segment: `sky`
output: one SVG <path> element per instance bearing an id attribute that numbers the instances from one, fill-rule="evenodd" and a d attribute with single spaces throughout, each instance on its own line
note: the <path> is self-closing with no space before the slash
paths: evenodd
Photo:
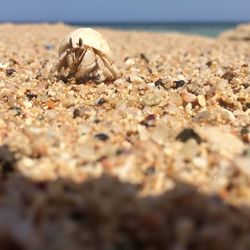
<path id="1" fill-rule="evenodd" d="M 246 21 L 250 21 L 250 0 L 87 0 L 25 0 L 0 0 L 0 22 L 29 21 L 54 21 L 87 22 L 164 22 L 201 21 L 205 22 L 212 21 L 231 22 Z"/>

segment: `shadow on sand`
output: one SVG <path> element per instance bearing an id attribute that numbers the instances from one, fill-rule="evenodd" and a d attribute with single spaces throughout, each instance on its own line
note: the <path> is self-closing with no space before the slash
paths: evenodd
<path id="1" fill-rule="evenodd" d="M 15 173 L 1 178 L 0 185 L 0 250 L 45 249 L 50 250 L 68 250 L 87 249 L 114 250 L 163 249 L 182 250 L 187 249 L 194 250 L 198 249 L 207 250 L 237 250 L 250 249 L 250 209 L 234 207 L 224 203 L 220 198 L 214 196 L 207 196 L 199 192 L 192 186 L 182 183 L 176 182 L 175 188 L 161 195 L 142 198 L 138 196 L 138 187 L 132 184 L 124 183 L 113 177 L 105 176 L 79 184 L 64 180 L 49 182 L 35 183 L 25 178 Z"/>

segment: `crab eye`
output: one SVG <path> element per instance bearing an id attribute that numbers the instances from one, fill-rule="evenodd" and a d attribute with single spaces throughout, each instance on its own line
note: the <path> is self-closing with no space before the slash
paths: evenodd
<path id="1" fill-rule="evenodd" d="M 83 43 L 82 38 L 79 38 L 79 47 L 82 47 Z"/>
<path id="2" fill-rule="evenodd" d="M 72 37 L 71 39 L 70 37 L 69 42 L 70 46 L 73 47 Z"/>

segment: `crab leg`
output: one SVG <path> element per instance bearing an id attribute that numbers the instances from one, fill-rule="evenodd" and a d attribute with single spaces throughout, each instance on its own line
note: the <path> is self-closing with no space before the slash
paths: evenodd
<path id="1" fill-rule="evenodd" d="M 117 78 L 119 74 L 119 73 L 109 61 L 106 57 L 106 56 L 103 55 L 97 51 L 96 52 L 103 62 L 105 66 L 111 74 L 112 74 L 113 78 Z"/>
<path id="2" fill-rule="evenodd" d="M 66 51 L 61 54 L 58 60 L 52 67 L 51 71 L 50 72 L 49 77 L 53 76 L 52 75 L 55 71 L 59 72 L 63 67 L 65 64 L 67 57 L 67 56 L 70 52 L 70 51 L 68 48 Z"/>

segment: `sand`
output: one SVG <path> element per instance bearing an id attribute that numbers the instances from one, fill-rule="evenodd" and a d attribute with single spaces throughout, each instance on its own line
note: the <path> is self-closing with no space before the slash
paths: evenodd
<path id="1" fill-rule="evenodd" d="M 171 249 L 175 250 L 194 249 L 242 250 L 250 248 L 250 121 L 250 59 L 249 26 L 225 33 L 217 38 L 211 38 L 171 33 L 156 33 L 116 31 L 105 29 L 98 29 L 108 41 L 112 49 L 114 61 L 121 73 L 121 77 L 114 82 L 96 84 L 90 81 L 83 84 L 65 83 L 55 78 L 48 79 L 49 72 L 57 57 L 57 50 L 60 42 L 66 34 L 75 28 L 61 24 L 22 25 L 2 24 L 0 30 L 0 249 L 46 249 L 50 250 L 105 249 L 119 250 L 126 249 Z"/>

